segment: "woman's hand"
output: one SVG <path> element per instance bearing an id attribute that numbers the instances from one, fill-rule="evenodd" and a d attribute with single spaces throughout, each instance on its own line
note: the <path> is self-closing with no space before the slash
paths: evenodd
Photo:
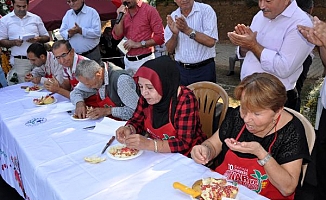
<path id="1" fill-rule="evenodd" d="M 204 165 L 208 163 L 210 158 L 210 154 L 211 154 L 210 150 L 207 146 L 201 145 L 196 145 L 192 148 L 191 152 L 191 156 L 193 160 L 197 163 L 202 164 Z"/>
<path id="2" fill-rule="evenodd" d="M 224 140 L 226 144 L 230 149 L 230 150 L 239 152 L 243 153 L 247 153 L 255 155 L 259 158 L 257 159 L 263 159 L 266 155 L 267 153 L 263 148 L 258 142 L 239 142 L 237 141 L 233 138 L 228 138 Z"/>
<path id="3" fill-rule="evenodd" d="M 119 127 L 116 131 L 116 137 L 117 141 L 121 143 L 121 144 L 125 144 L 126 137 L 130 135 L 131 135 L 131 130 L 130 128 L 125 126 L 123 126 Z"/>
<path id="4" fill-rule="evenodd" d="M 146 137 L 139 134 L 130 134 L 126 136 L 125 141 L 126 146 L 133 149 L 144 150 L 149 150 L 153 151 L 154 150 L 153 146 L 154 144 L 153 140 L 147 139 Z M 129 130 L 131 129 L 127 127 Z"/>

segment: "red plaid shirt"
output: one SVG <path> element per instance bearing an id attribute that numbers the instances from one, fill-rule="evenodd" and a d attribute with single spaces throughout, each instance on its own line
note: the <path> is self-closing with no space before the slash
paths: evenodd
<path id="1" fill-rule="evenodd" d="M 206 138 L 206 136 L 201 129 L 201 125 L 199 116 L 199 112 L 198 103 L 195 96 L 191 90 L 186 87 L 181 86 L 181 90 L 179 95 L 178 95 L 175 115 L 172 119 L 172 123 L 176 131 L 176 137 L 168 139 L 169 144 L 171 152 L 177 152 L 185 154 L 196 144 L 201 144 Z M 144 127 L 144 122 L 145 118 L 143 110 L 144 108 L 144 104 L 146 100 L 141 96 L 138 102 L 138 104 L 132 118 L 128 120 L 127 124 L 131 125 L 136 128 L 136 133 L 142 133 L 146 131 Z"/>

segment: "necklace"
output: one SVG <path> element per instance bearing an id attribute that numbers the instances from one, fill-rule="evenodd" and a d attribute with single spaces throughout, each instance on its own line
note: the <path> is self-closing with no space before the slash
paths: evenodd
<path id="1" fill-rule="evenodd" d="M 276 128 L 277 123 L 275 123 L 271 129 L 263 136 L 263 138 L 267 136 L 273 129 L 273 128 L 277 129 Z"/>

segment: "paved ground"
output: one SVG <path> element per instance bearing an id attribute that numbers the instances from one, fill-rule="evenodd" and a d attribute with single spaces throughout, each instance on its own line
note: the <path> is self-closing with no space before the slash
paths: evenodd
<path id="1" fill-rule="evenodd" d="M 225 42 L 221 41 L 223 42 L 217 44 L 216 47 L 216 54 L 217 52 L 216 58 L 215 60 L 217 65 L 220 65 L 229 66 L 229 58 L 230 56 L 235 54 L 235 47 L 234 45 L 229 43 L 230 42 Z M 322 76 L 323 70 L 323 66 L 322 64 L 319 56 L 318 53 L 314 53 L 315 55 L 313 62 L 311 66 L 308 74 L 308 78 L 318 78 Z M 239 66 L 239 62 L 237 62 L 236 66 Z"/>

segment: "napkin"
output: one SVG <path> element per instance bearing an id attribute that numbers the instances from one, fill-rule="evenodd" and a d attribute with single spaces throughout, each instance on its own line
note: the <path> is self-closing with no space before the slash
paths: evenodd
<path id="1" fill-rule="evenodd" d="M 115 135 L 115 131 L 121 126 L 124 126 L 126 122 L 124 121 L 117 121 L 107 117 L 104 117 L 102 121 L 100 122 L 96 122 L 95 127 L 93 130 L 89 130 L 89 132 L 92 132 L 107 135 Z"/>
<path id="2" fill-rule="evenodd" d="M 35 91 L 32 91 L 28 92 L 29 93 L 25 96 L 39 97 L 43 97 L 42 96 L 44 97 L 48 95 L 50 93 L 48 92 L 43 92 Z"/>
<path id="3" fill-rule="evenodd" d="M 65 101 L 63 102 L 61 102 L 56 104 L 56 108 L 55 108 L 49 113 L 58 113 L 63 112 L 70 111 L 75 109 L 75 107 L 71 102 Z"/>

